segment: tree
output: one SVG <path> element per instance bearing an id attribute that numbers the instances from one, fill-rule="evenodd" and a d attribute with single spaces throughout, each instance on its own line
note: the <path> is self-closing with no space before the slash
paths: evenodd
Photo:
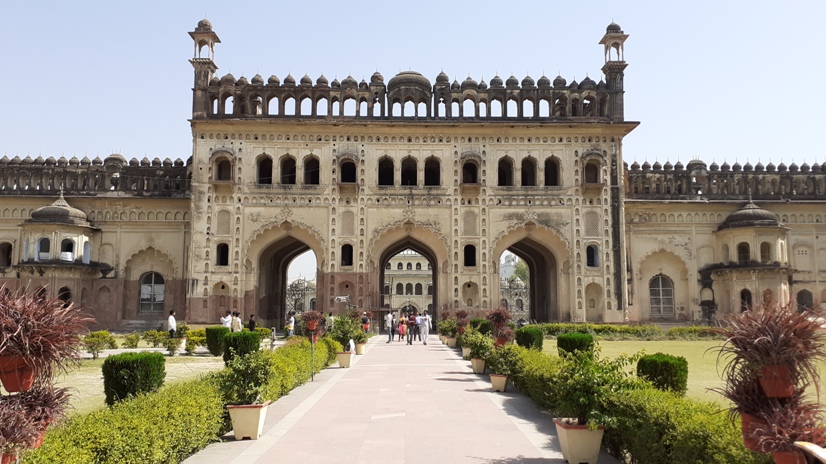
<path id="1" fill-rule="evenodd" d="M 527 264 L 522 259 L 518 259 L 514 269 L 513 275 L 510 278 L 511 282 L 514 277 L 519 277 L 520 280 L 527 285 L 529 281 L 529 270 Z"/>

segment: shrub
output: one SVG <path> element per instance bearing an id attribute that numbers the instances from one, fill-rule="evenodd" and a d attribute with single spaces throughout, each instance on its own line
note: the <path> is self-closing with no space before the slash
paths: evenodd
<path id="1" fill-rule="evenodd" d="M 226 364 L 235 356 L 243 356 L 249 353 L 260 350 L 260 342 L 259 335 L 257 332 L 241 331 L 242 332 L 227 333 L 223 339 L 223 359 Z"/>
<path id="2" fill-rule="evenodd" d="M 319 338 L 316 344 L 317 349 L 321 344 L 326 345 L 325 349 L 327 350 L 327 365 L 331 364 L 337 361 L 337 353 L 343 351 L 342 345 L 327 335 L 323 337 Z"/>
<path id="3" fill-rule="evenodd" d="M 680 395 L 684 395 L 687 389 L 688 369 L 688 364 L 685 358 L 662 353 L 657 353 L 652 355 L 646 355 L 641 357 L 637 364 L 637 375 L 642 378 L 651 382 L 656 388 L 666 391 L 670 390 Z"/>
<path id="4" fill-rule="evenodd" d="M 487 365 L 494 374 L 509 376 L 522 370 L 521 364 L 522 362 L 521 351 L 527 349 L 518 345 L 512 344 L 507 344 L 500 347 L 492 349 L 486 360 Z"/>
<path id="5" fill-rule="evenodd" d="M 469 328 L 463 335 L 463 346 L 469 348 L 470 348 L 470 358 L 486 359 L 489 357 L 490 353 L 494 346 L 494 341 L 490 336 L 482 334 L 477 329 Z"/>
<path id="6" fill-rule="evenodd" d="M 557 336 L 562 333 L 569 333 L 576 332 L 589 333 L 600 336 L 605 339 L 654 339 L 663 337 L 663 331 L 658 326 L 650 325 L 628 325 L 606 324 L 574 323 L 547 323 L 543 324 L 538 324 L 548 336 Z"/>
<path id="7" fill-rule="evenodd" d="M 168 338 L 165 342 L 165 346 L 170 356 L 175 356 L 178 352 L 180 350 L 181 340 L 174 338 Z"/>
<path id="8" fill-rule="evenodd" d="M 226 334 L 230 334 L 230 329 L 222 326 L 213 326 L 205 328 L 206 345 L 210 353 L 214 356 L 220 356 L 223 352 L 223 340 Z"/>
<path id="9" fill-rule="evenodd" d="M 594 346 L 594 338 L 591 334 L 574 332 L 572 333 L 563 333 L 558 335 L 557 340 L 557 346 L 561 357 L 564 352 L 572 353 L 576 351 L 592 351 Z"/>
<path id="10" fill-rule="evenodd" d="M 264 327 L 255 327 L 255 332 L 259 333 L 261 341 L 262 340 L 267 339 L 271 339 L 272 335 L 272 330 L 268 328 Z"/>
<path id="11" fill-rule="evenodd" d="M 218 374 L 219 383 L 226 404 L 237 405 L 261 404 L 262 390 L 269 377 L 269 362 L 262 351 L 254 351 L 243 355 L 233 356 L 227 363 L 227 368 Z"/>
<path id="12" fill-rule="evenodd" d="M 350 339 L 355 339 L 354 335 L 359 332 L 363 333 L 363 330 L 357 318 L 357 314 L 355 319 L 347 315 L 343 315 L 335 318 L 332 330 L 329 332 L 333 339 L 343 346 L 348 344 Z"/>
<path id="13" fill-rule="evenodd" d="M 515 339 L 517 344 L 526 348 L 531 348 L 542 351 L 544 339 L 544 334 L 541 328 L 532 325 L 528 325 L 516 330 L 515 333 L 516 334 Z"/>
<path id="14" fill-rule="evenodd" d="M 101 351 L 108 349 L 116 349 L 118 346 L 114 337 L 107 331 L 98 331 L 85 335 L 81 345 L 92 354 L 93 359 L 97 359 Z"/>
<path id="15" fill-rule="evenodd" d="M 168 332 L 155 330 L 151 330 L 143 333 L 142 336 L 143 340 L 152 345 L 153 348 L 156 348 L 165 343 L 169 336 Z"/>
<path id="16" fill-rule="evenodd" d="M 175 334 L 176 338 L 187 338 L 189 330 L 189 329 L 188 325 L 184 322 L 180 322 L 182 323 L 177 324 L 176 332 Z"/>
<path id="17" fill-rule="evenodd" d="M 509 378 L 514 385 L 515 385 L 541 407 L 550 410 L 553 404 L 554 399 L 549 392 L 548 386 L 553 378 L 557 375 L 561 361 L 559 357 L 548 355 L 539 351 L 522 349 L 520 353 L 521 361 L 518 369 Z"/>
<path id="18" fill-rule="evenodd" d="M 483 318 L 472 318 L 470 321 L 470 326 L 474 328 L 480 332 L 485 335 L 491 334 L 493 330 L 493 325 L 487 320 Z"/>
<path id="19" fill-rule="evenodd" d="M 189 355 L 193 355 L 199 345 L 197 340 L 190 337 L 186 339 L 185 348 L 184 347 L 185 352 Z"/>
<path id="20" fill-rule="evenodd" d="M 199 329 L 189 329 L 187 334 L 187 338 L 204 339 L 205 339 L 206 335 L 206 331 L 204 327 Z"/>
<path id="21" fill-rule="evenodd" d="M 138 348 L 139 343 L 142 336 L 137 332 L 133 332 L 124 336 L 123 347 L 129 349 L 134 349 Z"/>
<path id="22" fill-rule="evenodd" d="M 457 337 L 458 333 L 458 324 L 456 319 L 452 317 L 437 322 L 437 332 L 447 337 L 453 338 Z"/>
<path id="23" fill-rule="evenodd" d="M 139 353 L 124 353 L 111 356 L 104 360 L 102 371 L 107 405 L 112 405 L 119 401 L 144 393 L 157 392 L 164 383 L 165 375 L 165 359 L 162 353 L 152 352 L 141 352 Z"/>
<path id="24" fill-rule="evenodd" d="M 668 330 L 664 336 L 668 339 L 680 339 L 685 340 L 708 339 L 724 339 L 720 335 L 716 333 L 714 329 L 710 327 L 698 326 L 687 326 L 683 327 L 674 327 Z"/>

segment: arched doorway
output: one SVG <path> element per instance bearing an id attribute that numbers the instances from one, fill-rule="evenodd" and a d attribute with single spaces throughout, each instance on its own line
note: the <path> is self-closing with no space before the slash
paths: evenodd
<path id="1" fill-rule="evenodd" d="M 812 293 L 805 289 L 798 292 L 796 296 L 797 306 L 798 311 L 803 312 L 812 309 L 814 306 Z"/>
<path id="2" fill-rule="evenodd" d="M 272 326 L 283 328 L 287 311 L 295 308 L 295 293 L 294 288 L 290 287 L 288 270 L 292 261 L 300 255 L 311 249 L 309 245 L 294 236 L 286 236 L 273 242 L 262 251 L 259 258 L 258 297 L 256 314 L 260 320 L 266 320 Z M 309 295 L 308 299 L 315 299 L 317 295 Z M 306 309 L 303 304 L 300 309 Z"/>
<path id="3" fill-rule="evenodd" d="M 379 259 L 379 276 L 378 283 L 380 289 L 389 288 L 391 293 L 379 292 L 381 296 L 380 307 L 389 309 L 395 312 L 411 309 L 421 311 L 427 307 L 432 313 L 433 320 L 437 320 L 439 304 L 438 297 L 438 261 L 436 255 L 428 246 L 416 239 L 408 236 L 404 239 L 391 245 L 382 252 Z"/>

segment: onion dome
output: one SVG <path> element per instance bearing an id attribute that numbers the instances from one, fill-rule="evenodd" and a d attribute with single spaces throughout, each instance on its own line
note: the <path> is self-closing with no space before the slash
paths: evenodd
<path id="1" fill-rule="evenodd" d="M 335 78 L 334 79 L 331 83 L 331 88 L 340 88 L 341 86 L 340 82 Z"/>
<path id="2" fill-rule="evenodd" d="M 658 161 L 655 161 L 654 165 L 653 163 L 653 170 L 656 171 L 660 171 L 662 170 L 662 166 Z"/>
<path id="3" fill-rule="evenodd" d="M 621 27 L 617 24 L 613 22 L 612 22 L 607 26 L 606 31 L 606 33 L 622 33 Z"/>
<path id="4" fill-rule="evenodd" d="M 368 85 L 366 81 L 363 78 L 359 83 L 359 89 L 364 89 L 364 90 L 368 89 Z"/>
<path id="5" fill-rule="evenodd" d="M 631 166 L 631 170 L 634 171 L 639 171 L 640 167 L 639 163 L 636 161 L 634 161 Z"/>
<path id="6" fill-rule="evenodd" d="M 735 163 L 732 168 L 734 172 L 739 172 L 742 170 L 742 166 L 738 163 L 740 162 L 735 162 Z"/>
<path id="7" fill-rule="evenodd" d="M 677 171 L 683 171 L 684 169 L 684 165 L 679 161 L 677 161 L 674 166 L 674 170 Z"/>
<path id="8" fill-rule="evenodd" d="M 724 162 L 721 167 L 721 171 L 725 172 L 729 172 L 731 169 L 730 165 L 726 162 Z"/>
<path id="9" fill-rule="evenodd" d="M 20 165 L 21 163 L 21 159 L 20 157 L 16 155 L 16 156 L 12 158 L 9 162 L 10 165 Z"/>
<path id="10" fill-rule="evenodd" d="M 537 86 L 541 88 L 547 88 L 551 86 L 551 82 L 549 78 L 547 76 L 543 75 L 543 76 L 539 78 L 537 82 Z"/>
<path id="11" fill-rule="evenodd" d="M 480 81 L 478 86 L 479 90 L 485 90 L 488 88 L 488 84 L 483 80 Z"/>
<path id="12" fill-rule="evenodd" d="M 45 162 L 44 158 L 40 155 L 38 155 L 38 157 L 34 160 L 33 164 L 37 165 L 41 165 L 45 164 Z"/>
<path id="13" fill-rule="evenodd" d="M 411 87 L 420 89 L 426 92 L 432 92 L 432 86 L 430 82 L 426 77 L 419 73 L 414 71 L 402 71 L 388 81 L 387 87 L 388 91 L 392 92 L 397 89 L 402 88 L 409 88 Z"/>
<path id="14" fill-rule="evenodd" d="M 240 86 L 245 85 L 249 85 L 249 82 L 246 77 L 242 76 L 241 76 L 236 83 L 236 85 Z"/>
<path id="15" fill-rule="evenodd" d="M 384 78 L 382 74 L 377 71 L 376 70 L 371 77 L 371 79 L 370 83 L 373 84 L 383 84 L 384 82 Z"/>
<path id="16" fill-rule="evenodd" d="M 150 165 L 151 164 L 149 159 L 145 156 L 144 157 L 141 161 L 141 166 L 144 167 L 149 167 Z"/>
<path id="17" fill-rule="evenodd" d="M 673 166 L 671 162 L 669 161 L 668 161 L 663 165 L 663 169 L 666 171 L 671 171 L 673 170 Z"/>
<path id="18" fill-rule="evenodd" d="M 606 86 L 605 82 L 601 79 L 597 84 L 597 89 L 600 90 L 606 89 L 607 86 Z"/>
<path id="19" fill-rule="evenodd" d="M 69 161 L 69 165 L 72 166 L 76 166 L 80 164 L 80 163 L 79 159 L 75 156 L 73 156 Z"/>
<path id="20" fill-rule="evenodd" d="M 505 83 L 506 87 L 510 88 L 513 87 L 518 87 L 519 85 L 519 81 L 515 76 L 511 75 L 506 81 Z"/>
<path id="21" fill-rule="evenodd" d="M 58 166 L 65 166 L 68 164 L 68 160 L 63 156 L 61 156 L 57 161 Z"/>
<path id="22" fill-rule="evenodd" d="M 305 74 L 300 80 L 300 85 L 305 86 L 311 86 L 313 82 L 309 75 Z"/>
<path id="23" fill-rule="evenodd" d="M 0 165 L 5 165 L 9 164 L 9 160 L 8 156 L 4 155 L 1 159 L 0 157 Z"/>
<path id="24" fill-rule="evenodd" d="M 464 90 L 468 89 L 472 89 L 474 90 L 478 88 L 478 83 L 473 79 L 469 76 L 461 83 L 461 89 Z"/>
<path id="25" fill-rule="evenodd" d="M 263 77 L 259 74 L 257 74 L 252 78 L 251 83 L 254 85 L 263 85 L 264 83 Z"/>
<path id="26" fill-rule="evenodd" d="M 209 86 L 215 87 L 216 86 L 220 86 L 220 80 L 217 76 L 213 76 L 209 83 Z"/>
<path id="27" fill-rule="evenodd" d="M 578 89 L 579 87 L 579 86 L 578 82 L 574 79 L 568 86 L 569 89 Z"/>
<path id="28" fill-rule="evenodd" d="M 797 172 L 798 170 L 798 166 L 793 162 L 789 167 L 789 171 L 792 172 Z"/>
<path id="29" fill-rule="evenodd" d="M 756 227 L 775 227 L 779 226 L 776 216 L 772 213 L 757 206 L 750 201 L 738 210 L 732 213 L 718 226 L 718 230 L 733 228 Z"/>
<path id="30" fill-rule="evenodd" d="M 30 223 L 53 223 L 83 226 L 89 226 L 86 214 L 82 211 L 69 205 L 65 200 L 61 191 L 58 199 L 51 204 L 32 211 L 30 218 L 25 222 Z"/>
<path id="31" fill-rule="evenodd" d="M 22 164 L 25 165 L 30 165 L 33 163 L 33 159 L 28 155 L 22 160 Z"/>
<path id="32" fill-rule="evenodd" d="M 115 153 L 105 157 L 104 164 L 108 165 L 113 164 L 117 164 L 122 166 L 127 164 L 127 160 L 120 154 Z"/>
<path id="33" fill-rule="evenodd" d="M 775 172 L 776 170 L 775 166 L 774 164 L 770 162 L 766 167 L 766 171 L 769 172 Z"/>
<path id="34" fill-rule="evenodd" d="M 755 171 L 757 172 L 761 172 L 765 171 L 765 169 L 764 165 L 762 165 L 759 161 L 755 167 Z"/>
<path id="35" fill-rule="evenodd" d="M 291 86 L 295 86 L 296 84 L 296 82 L 293 76 L 290 75 L 292 74 L 288 74 L 287 78 L 286 76 L 283 83 L 286 87 L 287 85 Z"/>
<path id="36" fill-rule="evenodd" d="M 554 79 L 553 84 L 554 88 L 562 88 L 566 86 L 567 85 L 567 81 L 560 75 L 559 75 Z"/>
<path id="37" fill-rule="evenodd" d="M 531 76 L 527 75 L 526 76 L 522 81 L 521 84 L 522 87 L 526 87 L 530 88 L 535 87 L 535 82 L 534 80 Z"/>
<path id="38" fill-rule="evenodd" d="M 580 84 L 580 89 L 592 89 L 596 88 L 596 84 L 593 80 L 586 76 L 586 77 Z"/>
<path id="39" fill-rule="evenodd" d="M 135 167 L 139 166 L 139 162 L 137 158 L 132 158 L 129 162 L 130 167 Z"/>
<path id="40" fill-rule="evenodd" d="M 781 162 L 778 166 L 778 171 L 781 172 L 786 172 L 787 170 L 787 166 L 783 163 Z"/>
<path id="41" fill-rule="evenodd" d="M 342 80 L 341 85 L 343 87 L 357 87 L 358 85 L 357 81 L 350 75 L 349 75 L 344 79 Z"/>
<path id="42" fill-rule="evenodd" d="M 103 162 L 98 155 L 92 161 L 92 165 L 98 166 L 103 165 Z"/>
<path id="43" fill-rule="evenodd" d="M 206 18 L 199 21 L 196 28 L 196 31 L 210 31 L 212 30 L 212 26 L 210 21 Z"/>
<path id="44" fill-rule="evenodd" d="M 235 77 L 230 73 L 229 73 L 222 77 L 220 81 L 221 85 L 234 85 L 236 81 Z"/>
<path id="45" fill-rule="evenodd" d="M 193 158 L 191 155 L 190 157 L 188 157 L 186 161 L 186 165 L 189 166 L 192 164 Z"/>
<path id="46" fill-rule="evenodd" d="M 645 171 L 649 171 L 651 168 L 651 166 L 649 162 L 647 161 L 645 161 L 642 166 L 642 170 Z"/>
<path id="47" fill-rule="evenodd" d="M 720 170 L 719 166 L 716 162 L 712 162 L 709 169 L 711 170 L 709 171 L 713 171 L 715 172 Z"/>
<path id="48" fill-rule="evenodd" d="M 173 164 L 171 159 L 167 157 L 163 160 L 162 165 L 165 167 L 171 167 Z"/>
<path id="49" fill-rule="evenodd" d="M 329 83 L 328 79 L 322 74 L 316 81 L 316 85 L 317 85 L 321 87 L 326 87 L 330 84 Z"/>
<path id="50" fill-rule="evenodd" d="M 449 78 L 446 73 L 443 72 L 445 71 L 441 71 L 436 78 L 436 84 L 448 84 L 449 82 Z"/>
<path id="51" fill-rule="evenodd" d="M 458 90 L 460 89 L 460 85 L 457 80 L 453 80 L 455 81 L 451 84 L 451 89 L 454 90 Z"/>
<path id="52" fill-rule="evenodd" d="M 821 167 L 819 164 L 815 163 L 814 163 L 811 168 L 812 172 L 816 173 L 821 172 Z"/>
<path id="53" fill-rule="evenodd" d="M 807 163 L 803 163 L 800 167 L 800 171 L 805 173 L 810 171 L 810 167 Z"/>
<path id="54" fill-rule="evenodd" d="M 751 172 L 753 171 L 753 167 L 749 162 L 745 162 L 747 163 L 743 166 L 743 170 L 746 172 Z"/>
<path id="55" fill-rule="evenodd" d="M 501 78 L 497 74 L 493 79 L 492 77 L 490 84 L 491 88 L 499 88 L 503 87 L 503 82 Z"/>
<path id="56" fill-rule="evenodd" d="M 275 75 L 271 75 L 268 79 L 267 84 L 273 86 L 279 86 L 280 84 L 280 79 Z"/>
<path id="57" fill-rule="evenodd" d="M 152 161 L 152 166 L 155 167 L 160 167 L 162 164 L 161 160 L 157 157 L 155 157 Z"/>
<path id="58" fill-rule="evenodd" d="M 184 161 L 179 158 L 174 161 L 174 166 L 177 167 L 183 167 L 184 165 Z"/>

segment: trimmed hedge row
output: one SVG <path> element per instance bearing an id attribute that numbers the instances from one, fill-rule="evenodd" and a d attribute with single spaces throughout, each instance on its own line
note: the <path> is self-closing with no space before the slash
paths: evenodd
<path id="1" fill-rule="evenodd" d="M 223 359 L 226 364 L 233 356 L 242 356 L 246 354 L 260 349 L 260 334 L 256 332 L 246 331 L 239 331 L 241 332 L 228 333 L 223 336 Z"/>
<path id="2" fill-rule="evenodd" d="M 138 395 L 142 393 L 150 393 L 157 392 L 163 385 L 165 378 L 165 357 L 162 353 L 144 352 L 136 353 L 123 353 L 111 356 L 105 359 L 102 368 L 106 404 L 110 406 L 116 403 Z"/>
<path id="3" fill-rule="evenodd" d="M 588 333 L 572 332 L 574 333 L 563 333 L 558 335 L 557 340 L 557 345 L 560 356 L 564 352 L 572 353 L 576 351 L 592 351 L 594 347 L 594 336 Z"/>
<path id="4" fill-rule="evenodd" d="M 515 340 L 518 345 L 527 348 L 533 348 L 539 351 L 543 350 L 544 334 L 541 328 L 531 325 L 527 325 L 515 331 Z"/>
<path id="5" fill-rule="evenodd" d="M 25 464 L 48 464 L 58 462 L 62 464 L 113 464 L 178 463 L 217 440 L 231 428 L 224 407 L 224 399 L 215 373 L 200 378 L 171 385 L 154 394 L 143 394 L 108 408 L 77 416 L 47 432 L 42 447 L 23 454 L 21 462 Z M 309 340 L 295 338 L 282 347 L 265 353 L 271 367 L 271 375 L 267 387 L 266 399 L 274 400 L 310 379 L 310 370 L 312 355 Z M 320 339 L 315 347 L 315 362 L 311 367 L 317 372 L 329 365 L 341 348 L 335 341 L 326 337 Z"/>
<path id="6" fill-rule="evenodd" d="M 224 336 L 230 332 L 229 328 L 222 326 L 211 326 L 205 328 L 205 332 L 206 344 L 209 351 L 213 356 L 221 356 L 223 353 L 223 342 Z"/>
<path id="7" fill-rule="evenodd" d="M 642 356 L 637 363 L 637 376 L 651 382 L 655 388 L 666 391 L 672 391 L 682 396 L 687 392 L 688 366 L 687 360 L 683 357 L 661 353 L 654 353 L 656 354 Z"/>
<path id="8" fill-rule="evenodd" d="M 686 340 L 709 339 L 721 339 L 720 335 L 716 334 L 711 327 L 699 326 L 688 326 L 674 327 L 665 332 L 657 325 L 631 325 L 609 324 L 577 323 L 542 323 L 540 324 L 531 324 L 525 327 L 537 327 L 541 329 L 545 336 L 551 336 L 555 337 L 561 334 L 574 332 L 589 333 L 605 339 L 673 339 Z"/>

